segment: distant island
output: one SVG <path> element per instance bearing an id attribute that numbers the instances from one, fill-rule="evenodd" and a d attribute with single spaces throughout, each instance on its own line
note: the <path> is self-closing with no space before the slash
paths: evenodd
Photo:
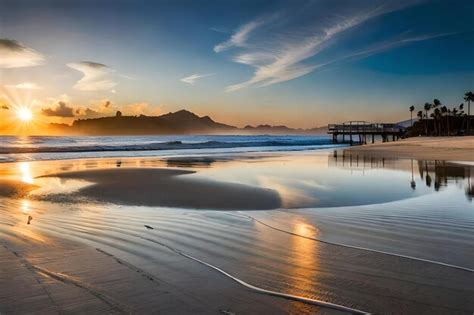
<path id="1" fill-rule="evenodd" d="M 272 126 L 270 125 L 248 126 L 241 128 L 217 122 L 208 116 L 199 116 L 187 110 L 183 109 L 176 112 L 172 112 L 159 116 L 123 116 L 119 110 L 115 116 L 89 119 L 77 119 L 71 125 L 50 123 L 49 128 L 52 133 L 59 134 L 84 135 L 174 135 L 197 134 L 325 134 L 327 131 L 327 126 L 308 129 L 294 128 L 290 128 L 286 126 Z"/>

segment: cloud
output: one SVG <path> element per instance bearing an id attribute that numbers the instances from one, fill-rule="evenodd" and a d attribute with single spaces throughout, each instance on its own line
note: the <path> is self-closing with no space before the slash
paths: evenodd
<path id="1" fill-rule="evenodd" d="M 214 75 L 213 73 L 209 74 L 193 74 L 184 78 L 180 79 L 180 81 L 181 81 L 188 84 L 194 85 L 194 84 L 198 79 Z"/>
<path id="2" fill-rule="evenodd" d="M 112 102 L 108 99 L 92 101 L 90 105 L 86 107 L 80 107 L 76 108 L 75 113 L 76 116 L 80 116 L 82 118 L 95 118 L 99 117 L 110 116 L 114 114 L 117 109 L 113 106 Z"/>
<path id="3" fill-rule="evenodd" d="M 96 118 L 101 117 L 114 116 L 117 111 L 121 111 L 125 115 L 130 115 L 135 116 L 142 115 L 146 115 L 150 116 L 154 115 L 158 115 L 161 111 L 159 106 L 153 106 L 148 103 L 144 102 L 133 103 L 119 106 L 115 106 L 110 100 L 104 99 L 106 100 L 93 101 L 89 106 L 85 107 L 79 107 L 74 111 L 76 117 L 83 118 Z"/>
<path id="4" fill-rule="evenodd" d="M 459 34 L 459 32 L 448 32 L 450 33 L 430 34 L 426 35 L 408 36 L 410 34 L 403 34 L 399 37 L 377 43 L 363 50 L 357 51 L 348 55 L 333 60 L 321 66 L 321 67 L 336 63 L 355 60 L 368 57 L 400 46 L 416 42 L 419 42 L 433 39 L 443 37 Z"/>
<path id="5" fill-rule="evenodd" d="M 43 88 L 35 83 L 29 82 L 25 82 L 21 83 L 12 85 L 5 85 L 6 88 L 15 89 L 32 90 L 36 90 L 43 89 Z"/>
<path id="6" fill-rule="evenodd" d="M 9 103 L 7 99 L 7 96 L 5 95 L 0 95 L 0 109 L 5 110 L 9 110 L 10 108 Z"/>
<path id="7" fill-rule="evenodd" d="M 257 28 L 265 23 L 267 21 L 264 19 L 258 19 L 260 20 L 255 20 L 243 25 L 227 40 L 219 44 L 214 47 L 214 51 L 217 53 L 221 52 L 235 46 L 236 47 L 240 47 L 244 46 L 246 40 L 251 32 Z"/>
<path id="8" fill-rule="evenodd" d="M 228 93 L 252 86 L 262 87 L 291 80 L 308 74 L 326 65 L 330 61 L 325 61 L 320 63 L 308 62 L 312 58 L 321 54 L 350 31 L 369 20 L 389 12 L 395 11 L 415 3 L 415 1 L 376 5 L 367 7 L 365 3 L 353 1 L 343 6 L 326 8 L 328 12 L 320 11 L 313 8 L 298 11 L 294 14 L 281 19 L 267 20 L 264 34 L 250 40 L 248 34 L 262 24 L 259 20 L 244 25 L 227 41 L 221 44 L 216 52 L 236 46 L 245 48 L 244 52 L 232 57 L 234 62 L 254 67 L 253 75 L 249 80 L 225 87 Z"/>
<path id="9" fill-rule="evenodd" d="M 14 68 L 34 66 L 42 64 L 44 60 L 44 58 L 41 54 L 30 48 L 15 40 L 7 39 L 0 39 L 0 68 Z"/>
<path id="10" fill-rule="evenodd" d="M 75 116 L 79 116 L 82 118 L 97 118 L 107 116 L 107 114 L 97 111 L 88 107 L 86 108 L 77 108 L 75 111 Z"/>
<path id="11" fill-rule="evenodd" d="M 148 103 L 144 102 L 137 102 L 139 103 L 134 103 L 123 106 L 121 110 L 124 114 L 125 115 L 146 115 L 150 116 L 159 115 L 161 111 L 159 106 L 152 106 Z"/>
<path id="12" fill-rule="evenodd" d="M 118 84 L 110 78 L 110 74 L 114 71 L 107 66 L 103 64 L 93 62 L 83 61 L 84 62 L 72 63 L 66 65 L 75 70 L 79 71 L 83 73 L 83 77 L 74 85 L 74 88 L 83 91 L 97 91 L 110 90 Z"/>
<path id="13" fill-rule="evenodd" d="M 74 110 L 73 108 L 68 106 L 65 102 L 61 101 L 59 101 L 57 106 L 54 108 L 48 108 L 42 109 L 42 113 L 44 116 L 55 117 L 74 117 Z"/>

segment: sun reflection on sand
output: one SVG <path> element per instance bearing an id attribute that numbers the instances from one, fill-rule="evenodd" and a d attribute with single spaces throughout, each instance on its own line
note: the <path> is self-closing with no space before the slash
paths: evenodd
<path id="1" fill-rule="evenodd" d="M 318 271 L 320 263 L 319 258 L 320 247 L 318 243 L 301 237 L 292 236 L 290 242 L 292 254 L 289 257 L 289 268 L 288 273 L 290 275 L 290 282 L 291 284 L 289 293 L 297 295 L 311 296 L 312 292 L 317 291 L 318 282 Z M 296 234 L 308 237 L 315 237 L 318 233 L 314 226 L 305 222 L 301 218 L 291 223 L 292 232 Z M 301 313 L 307 312 L 307 306 L 299 303 L 294 303 L 293 306 L 298 308 Z"/>
<path id="2" fill-rule="evenodd" d="M 32 176 L 29 163 L 25 162 L 18 163 L 20 172 L 21 180 L 22 182 L 30 184 L 33 184 L 34 180 Z"/>
<path id="3" fill-rule="evenodd" d="M 25 214 L 26 214 L 30 213 L 31 209 L 30 208 L 30 201 L 25 199 L 23 200 L 21 200 L 21 211 Z"/>
<path id="4" fill-rule="evenodd" d="M 319 284 L 320 254 L 320 250 L 319 243 L 295 235 L 283 234 L 260 224 L 254 225 L 258 231 L 258 235 L 262 244 L 273 243 L 277 246 L 285 247 L 286 254 L 279 256 L 287 262 L 284 265 L 286 269 L 284 273 L 280 274 L 279 282 L 283 282 L 286 288 L 285 293 L 314 298 L 322 298 L 313 294 L 318 291 Z M 304 217 L 286 216 L 284 220 L 280 221 L 267 222 L 273 226 L 280 227 L 298 235 L 307 237 L 318 238 L 319 232 L 315 226 L 305 221 Z M 310 314 L 313 309 L 301 303 L 291 302 L 291 310 L 297 310 L 299 314 Z"/>

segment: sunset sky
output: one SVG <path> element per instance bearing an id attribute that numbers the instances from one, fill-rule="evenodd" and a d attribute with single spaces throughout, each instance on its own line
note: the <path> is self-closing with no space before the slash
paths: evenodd
<path id="1" fill-rule="evenodd" d="M 397 121 L 409 118 L 408 105 L 422 104 L 435 98 L 450 106 L 461 104 L 463 93 L 474 88 L 474 1 L 355 1 L 351 0 L 275 1 L 49 1 L 0 0 L 0 125 L 15 123 L 20 108 L 29 107 L 37 123 L 61 122 L 68 123 L 75 119 L 111 115 L 120 109 L 127 115 L 156 115 L 185 108 L 201 115 L 209 115 L 218 121 L 239 126 L 262 123 L 283 124 L 294 127 L 313 127 L 346 120 Z"/>

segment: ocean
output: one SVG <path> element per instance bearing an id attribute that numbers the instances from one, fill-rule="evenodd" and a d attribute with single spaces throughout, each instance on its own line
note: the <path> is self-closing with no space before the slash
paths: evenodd
<path id="1" fill-rule="evenodd" d="M 208 155 L 215 154 L 261 152 L 314 150 L 341 147 L 341 145 L 333 144 L 330 137 L 325 135 L 199 135 L 180 135 L 178 136 L 44 136 L 0 136 L 0 162 L 28 161 L 85 158 L 152 156 Z"/>

